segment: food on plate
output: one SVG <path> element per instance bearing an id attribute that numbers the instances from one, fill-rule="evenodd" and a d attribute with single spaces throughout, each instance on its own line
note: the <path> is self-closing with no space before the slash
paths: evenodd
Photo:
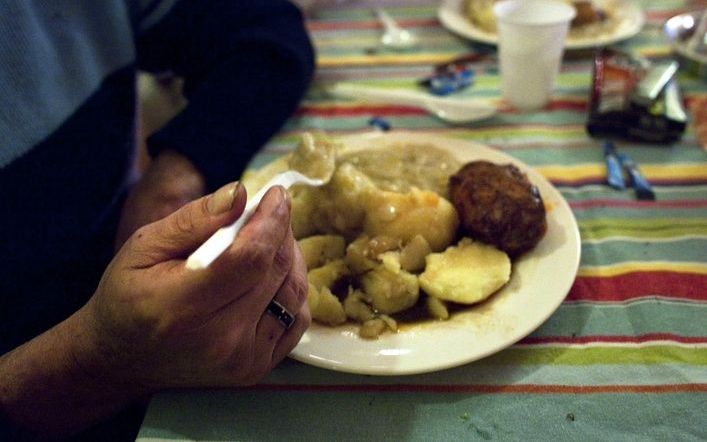
<path id="1" fill-rule="evenodd" d="M 369 192 L 363 205 L 365 213 L 363 225 L 363 231 L 372 236 L 387 236 L 400 239 L 405 245 L 418 235 L 424 238 L 433 251 L 444 250 L 455 238 L 459 221 L 456 211 L 450 202 L 434 192 L 414 188 L 408 192 L 402 193 L 379 190 Z"/>
<path id="2" fill-rule="evenodd" d="M 438 298 L 431 296 L 427 296 L 426 300 L 426 304 L 427 311 L 431 317 L 437 319 L 441 320 L 445 320 L 450 317 L 450 313 L 446 303 Z"/>
<path id="3" fill-rule="evenodd" d="M 308 269 L 316 268 L 321 266 L 334 259 L 345 256 L 346 244 L 345 239 L 339 235 L 315 235 L 303 239 L 298 243 L 300 248 L 306 265 Z"/>
<path id="4" fill-rule="evenodd" d="M 373 269 L 361 275 L 359 281 L 364 299 L 370 304 L 374 311 L 386 314 L 398 313 L 415 305 L 418 301 L 420 288 L 417 276 L 401 269 L 382 262 Z"/>
<path id="5" fill-rule="evenodd" d="M 294 154 L 289 157 L 288 162 L 289 167 L 311 178 L 328 181 L 334 172 L 336 160 L 336 152 L 337 146 L 330 139 L 319 133 L 305 132 L 297 146 Z"/>
<path id="6" fill-rule="evenodd" d="M 363 323 L 360 328 L 359 333 L 360 336 L 366 339 L 375 339 L 387 329 L 393 331 L 397 331 L 397 322 L 389 316 L 385 315 L 379 315 L 379 316 L 368 320 Z"/>
<path id="7" fill-rule="evenodd" d="M 323 158 L 334 163 L 330 181 L 320 187 L 294 186 L 289 190 L 292 197 L 292 226 L 308 268 L 308 302 L 314 321 L 333 327 L 348 322 L 359 323 L 358 333 L 361 338 L 374 339 L 382 333 L 397 331 L 400 322 L 447 319 L 463 306 L 483 301 L 508 282 L 512 262 L 506 253 L 462 227 L 466 220 L 460 210 L 466 210 L 472 202 L 461 200 L 476 195 L 469 187 L 463 171 L 477 167 L 462 164 L 447 151 L 427 144 L 391 145 L 346 153 L 345 147 L 321 136 L 306 137 L 287 159 L 286 167 L 304 167 L 308 158 Z M 527 230 L 523 210 L 535 210 L 534 206 L 517 195 L 518 178 L 511 184 L 504 181 L 502 185 L 511 187 L 510 199 L 516 198 L 512 213 L 517 230 Z M 481 212 L 495 210 L 499 201 L 497 197 L 474 209 Z M 502 244 L 514 246 L 519 243 L 517 232 L 512 232 Z M 246 186 L 268 177 L 246 177 Z M 503 200 L 503 209 L 511 203 Z"/>
<path id="8" fill-rule="evenodd" d="M 331 291 L 335 291 L 338 283 L 340 282 L 351 273 L 343 259 L 335 259 L 319 267 L 308 270 L 308 279 L 309 283 L 319 290 L 325 288 Z"/>
<path id="9" fill-rule="evenodd" d="M 361 228 L 365 215 L 365 199 L 367 195 L 375 191 L 376 187 L 369 177 L 350 164 L 344 162 L 336 168 L 330 181 L 327 185 L 316 189 L 302 186 L 293 187 L 291 192 L 293 208 L 291 223 L 295 237 L 299 238 L 319 233 L 336 233 L 349 238 L 355 235 Z"/>
<path id="10" fill-rule="evenodd" d="M 496 22 L 493 10 L 493 7 L 496 0 L 464 0 L 464 9 L 465 15 L 470 22 L 481 30 L 491 33 L 496 33 Z"/>
<path id="11" fill-rule="evenodd" d="M 450 177 L 449 191 L 451 200 L 459 214 L 462 230 L 465 235 L 496 246 L 513 257 L 517 256 L 533 248 L 545 234 L 547 228 L 545 207 L 538 188 L 529 181 L 525 174 L 512 164 L 499 165 L 486 161 L 475 161 L 466 164 L 460 170 Z"/>
<path id="12" fill-rule="evenodd" d="M 606 13 L 603 9 L 598 7 L 593 0 L 574 0 L 572 3 L 576 12 L 575 18 L 571 22 L 571 27 L 579 27 L 601 22 L 606 19 Z"/>
<path id="13" fill-rule="evenodd" d="M 307 301 L 313 319 L 321 323 L 332 326 L 340 325 L 346 322 L 347 316 L 339 299 L 326 287 L 319 289 L 310 283 L 308 288 Z"/>
<path id="14" fill-rule="evenodd" d="M 393 146 L 389 149 L 378 150 L 373 154 L 369 151 L 354 152 L 341 154 L 343 160 L 365 173 L 379 189 L 395 192 L 409 192 L 413 187 L 434 192 L 442 196 L 446 195 L 448 177 L 461 166 L 460 162 L 447 151 L 428 144 L 402 145 Z"/>
<path id="15" fill-rule="evenodd" d="M 492 246 L 481 243 L 464 237 L 456 246 L 451 246 L 441 253 L 434 253 L 427 256 L 427 262 L 424 272 L 419 275 L 419 285 L 430 297 L 445 301 L 449 301 L 462 304 L 473 304 L 484 300 L 507 283 L 510 278 L 511 268 L 509 256 Z"/>
<path id="16" fill-rule="evenodd" d="M 576 14 L 570 26 L 568 38 L 576 38 L 597 37 L 602 34 L 607 34 L 616 29 L 621 20 L 621 13 L 620 8 L 616 1 L 578 0 L 559 0 L 570 4 L 575 8 Z M 472 25 L 488 33 L 496 34 L 496 21 L 493 11 L 494 2 L 501 0 L 463 0 L 463 13 Z"/>

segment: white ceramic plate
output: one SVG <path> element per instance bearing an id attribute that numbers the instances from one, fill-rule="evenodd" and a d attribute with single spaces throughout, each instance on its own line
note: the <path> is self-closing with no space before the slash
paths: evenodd
<path id="1" fill-rule="evenodd" d="M 348 151 L 372 148 L 385 148 L 390 144 L 409 143 L 429 143 L 448 150 L 462 162 L 483 159 L 502 164 L 513 163 L 526 173 L 530 180 L 537 185 L 548 209 L 548 230 L 541 242 L 532 250 L 513 263 L 511 279 L 507 285 L 484 303 L 454 315 L 448 321 L 439 321 L 404 326 L 397 334 L 387 333 L 374 341 L 361 339 L 357 334 L 357 325 L 333 327 L 313 324 L 290 356 L 295 359 L 311 365 L 339 371 L 375 375 L 397 375 L 430 372 L 460 365 L 482 358 L 505 348 L 529 334 L 545 321 L 560 305 L 572 285 L 578 268 L 580 253 L 580 241 L 577 223 L 567 203 L 558 191 L 537 172 L 515 159 L 503 153 L 473 142 L 427 134 L 407 132 L 376 132 L 340 138 Z M 276 161 L 257 171 L 252 171 L 251 180 L 277 171 L 283 165 Z"/>
<path id="2" fill-rule="evenodd" d="M 587 49 L 612 44 L 634 36 L 641 30 L 645 21 L 643 12 L 636 0 L 595 0 L 598 5 L 616 13 L 617 25 L 609 32 L 597 35 L 568 36 L 565 48 L 570 50 L 577 49 Z M 466 17 L 462 9 L 464 0 L 443 0 L 438 10 L 438 18 L 445 28 L 461 36 L 474 41 L 495 45 L 497 41 L 497 35 L 486 31 L 471 23 Z"/>

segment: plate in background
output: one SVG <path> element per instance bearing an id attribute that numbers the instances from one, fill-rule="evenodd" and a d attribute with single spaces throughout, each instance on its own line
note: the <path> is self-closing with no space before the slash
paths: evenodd
<path id="1" fill-rule="evenodd" d="M 645 20 L 643 12 L 636 0 L 595 0 L 600 7 L 609 8 L 617 13 L 616 19 L 618 24 L 609 32 L 597 35 L 568 35 L 565 48 L 570 50 L 579 49 L 588 49 L 612 44 L 629 38 L 637 34 L 643 27 Z M 438 18 L 444 27 L 457 34 L 473 41 L 494 45 L 498 42 L 496 33 L 489 32 L 477 26 L 468 20 L 463 10 L 465 0 L 443 0 L 438 10 Z"/>

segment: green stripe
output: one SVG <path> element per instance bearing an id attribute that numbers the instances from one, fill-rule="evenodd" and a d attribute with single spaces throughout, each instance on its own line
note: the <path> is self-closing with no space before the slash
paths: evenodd
<path id="1" fill-rule="evenodd" d="M 707 348 L 691 348 L 667 345 L 662 345 L 639 347 L 622 346 L 618 347 L 604 346 L 578 347 L 569 347 L 562 345 L 554 347 L 520 346 L 516 345 L 477 363 L 485 365 L 503 365 L 510 364 L 514 365 L 541 364 L 572 365 L 613 364 L 643 364 L 647 365 L 673 363 L 678 363 L 700 365 L 707 365 Z"/>
<path id="2" fill-rule="evenodd" d="M 654 186 L 654 190 L 658 201 L 676 200 L 679 201 L 704 200 L 707 194 L 707 186 L 702 185 L 700 186 Z M 585 201 L 597 199 L 619 199 L 620 194 L 615 190 L 606 185 L 597 185 L 593 186 L 585 186 L 581 188 L 573 188 L 559 187 L 560 191 L 568 202 L 577 201 Z"/>
<path id="3" fill-rule="evenodd" d="M 600 141 L 589 140 L 585 139 L 569 147 L 558 145 L 539 146 L 530 150 L 519 149 L 513 153 L 520 159 L 525 161 L 527 159 L 536 165 L 545 164 L 569 165 L 585 163 L 605 164 Z M 705 154 L 696 149 L 694 145 L 678 145 L 670 149 L 649 149 L 620 146 L 620 150 L 626 153 L 640 165 L 645 164 L 695 163 L 707 165 Z"/>
<path id="4" fill-rule="evenodd" d="M 531 335 L 536 337 L 559 336 L 594 336 L 598 335 L 631 336 L 659 333 L 668 333 L 677 335 L 694 337 L 707 336 L 707 304 L 667 302 L 658 299 L 627 304 L 606 305 L 588 304 L 564 304 L 539 328 Z"/>
<path id="5" fill-rule="evenodd" d="M 586 220 L 590 221 L 595 219 L 600 216 L 606 219 L 619 218 L 630 216 L 636 221 L 647 221 L 652 225 L 646 226 L 638 226 L 632 227 L 632 230 L 662 230 L 662 220 L 667 219 L 703 219 L 703 227 L 707 227 L 707 205 L 701 207 L 653 207 L 649 206 L 631 207 L 603 207 L 599 206 L 595 207 L 574 209 L 575 216 L 582 223 Z M 614 199 L 635 199 L 633 188 L 625 191 L 618 192 Z"/>
<path id="6" fill-rule="evenodd" d="M 598 219 L 579 221 L 580 234 L 583 239 L 601 239 L 613 236 L 628 236 L 636 238 L 667 238 L 682 235 L 707 235 L 707 219 L 702 218 L 690 219 L 671 218 L 659 219 L 638 219 L 600 218 Z"/>
<path id="7" fill-rule="evenodd" d="M 646 261 L 667 261 L 704 262 L 707 258 L 707 239 L 698 238 L 688 238 L 690 239 L 677 240 L 666 242 L 652 242 L 648 240 L 637 242 L 619 240 L 597 244 L 582 242 L 582 248 L 581 261 L 580 265 L 585 266 L 608 265 L 637 260 Z M 705 238 L 707 238 L 707 225 L 705 231 Z M 658 296 L 662 293 L 654 293 Z"/>
<path id="8" fill-rule="evenodd" d="M 695 441 L 707 438 L 704 422 L 705 399 L 703 394 L 674 393 L 654 394 L 503 394 L 376 392 L 298 392 L 260 391 L 251 389 L 243 391 L 212 390 L 162 393 L 153 398 L 137 441 L 174 439 L 178 440 L 301 441 L 533 441 Z"/>

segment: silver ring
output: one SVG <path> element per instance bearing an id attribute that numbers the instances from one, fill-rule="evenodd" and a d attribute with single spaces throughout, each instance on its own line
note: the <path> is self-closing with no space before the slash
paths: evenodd
<path id="1" fill-rule="evenodd" d="M 295 321 L 295 316 L 288 311 L 283 305 L 273 299 L 268 305 L 266 311 L 275 317 L 285 329 L 289 329 L 293 325 Z"/>

